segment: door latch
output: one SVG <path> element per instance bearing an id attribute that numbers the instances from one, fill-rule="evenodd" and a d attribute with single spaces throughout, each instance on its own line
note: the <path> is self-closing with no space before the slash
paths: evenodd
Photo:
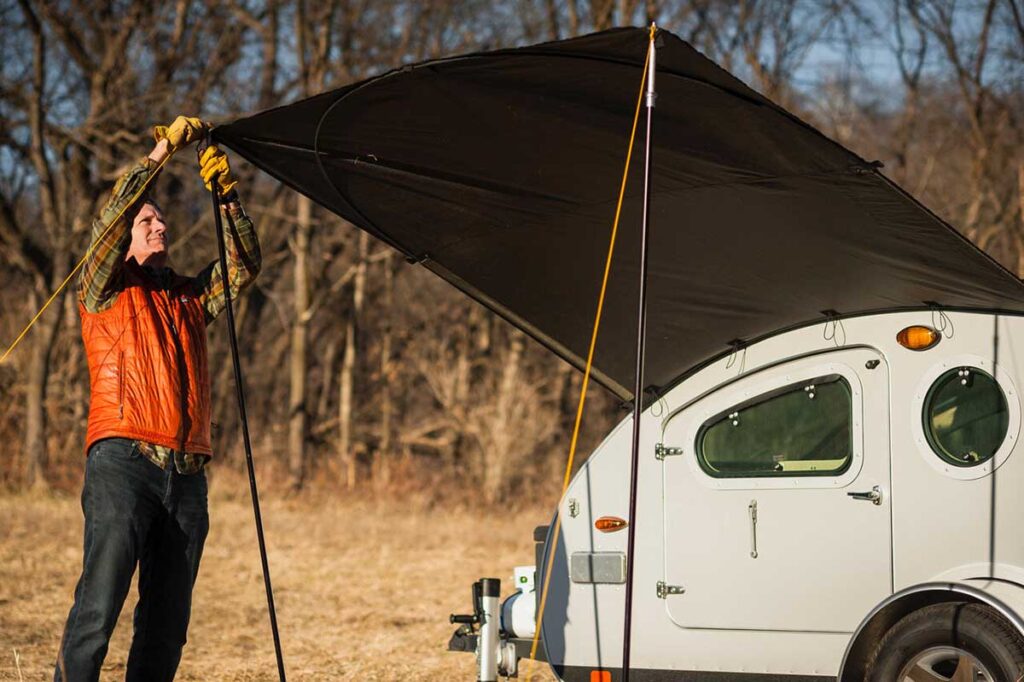
<path id="1" fill-rule="evenodd" d="M 660 461 L 664 460 L 667 456 L 677 456 L 683 454 L 683 449 L 680 447 L 668 447 L 661 443 L 657 443 L 655 446 L 655 458 Z"/>
<path id="2" fill-rule="evenodd" d="M 751 538 L 751 544 L 750 557 L 754 559 L 758 558 L 757 541 L 757 516 L 758 518 L 757 504 L 757 500 L 751 500 L 748 506 L 748 511 L 750 520 Z"/>
<path id="3" fill-rule="evenodd" d="M 882 494 L 880 486 L 876 485 L 870 491 L 864 492 L 851 492 L 847 493 L 848 496 L 856 500 L 870 501 L 875 505 L 881 505 L 882 499 Z"/>
<path id="4" fill-rule="evenodd" d="M 682 586 L 674 585 L 669 585 L 662 581 L 658 581 L 656 584 L 656 594 L 659 599 L 665 599 L 671 595 L 677 595 L 684 594 L 685 590 Z"/>

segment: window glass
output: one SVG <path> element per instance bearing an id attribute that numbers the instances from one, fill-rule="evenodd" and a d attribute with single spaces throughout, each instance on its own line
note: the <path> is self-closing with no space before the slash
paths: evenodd
<path id="1" fill-rule="evenodd" d="M 937 379 L 930 389 L 924 404 L 924 430 L 932 449 L 944 460 L 957 466 L 973 466 L 989 460 L 1003 443 L 1008 431 L 1008 414 L 1007 403 L 1002 390 L 992 376 L 977 367 L 963 367 L 946 372 Z"/>
<path id="2" fill-rule="evenodd" d="M 702 468 L 713 477 L 747 477 L 837 475 L 847 468 L 852 458 L 852 399 L 849 385 L 840 375 L 829 375 L 779 389 L 737 406 L 705 423 L 697 436 L 697 456 Z"/>

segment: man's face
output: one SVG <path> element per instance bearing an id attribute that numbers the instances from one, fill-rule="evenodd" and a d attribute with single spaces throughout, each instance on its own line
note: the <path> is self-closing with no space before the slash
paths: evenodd
<path id="1" fill-rule="evenodd" d="M 167 226 L 159 208 L 152 204 L 145 203 L 134 219 L 131 230 L 131 241 L 127 257 L 134 257 L 140 265 L 150 265 L 156 267 L 162 267 L 166 261 L 168 244 Z"/>

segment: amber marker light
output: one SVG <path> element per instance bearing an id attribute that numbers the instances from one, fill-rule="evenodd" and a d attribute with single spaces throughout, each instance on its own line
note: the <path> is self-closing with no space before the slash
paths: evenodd
<path id="1" fill-rule="evenodd" d="M 613 532 L 625 528 L 628 524 L 624 519 L 612 516 L 604 516 L 597 519 L 594 524 L 596 529 L 604 533 Z"/>
<path id="2" fill-rule="evenodd" d="M 906 327 L 897 334 L 897 340 L 900 345 L 911 350 L 917 351 L 921 351 L 929 349 L 936 345 L 942 336 L 933 328 L 921 325 Z"/>

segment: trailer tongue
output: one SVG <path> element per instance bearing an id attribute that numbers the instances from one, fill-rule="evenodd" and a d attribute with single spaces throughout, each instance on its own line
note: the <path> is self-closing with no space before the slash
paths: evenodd
<path id="1" fill-rule="evenodd" d="M 518 676 L 520 659 L 529 658 L 535 633 L 537 604 L 539 595 L 536 589 L 537 567 L 542 565 L 549 526 L 537 526 L 533 532 L 536 565 L 515 567 L 512 578 L 514 592 L 498 606 L 496 597 L 500 594 L 501 583 L 499 578 L 482 578 L 473 584 L 471 593 L 472 613 L 460 615 L 453 614 L 449 617 L 450 623 L 459 625 L 449 640 L 448 651 L 476 654 L 478 680 L 496 680 L 497 676 L 514 677 Z M 533 658 L 543 663 L 547 661 L 542 644 Z M 484 597 L 487 591 L 494 592 L 494 597 Z"/>
<path id="2" fill-rule="evenodd" d="M 516 568 L 515 581 L 520 588 L 499 606 L 500 580 L 496 578 L 483 578 L 473 584 L 472 595 L 474 610 L 472 614 L 450 616 L 450 622 L 459 626 L 449 641 L 448 651 L 475 653 L 477 664 L 477 682 L 495 682 L 499 677 L 518 677 L 520 659 L 529 657 L 535 624 L 532 620 L 536 595 L 533 589 L 533 578 L 534 566 Z M 545 661 L 542 654 L 536 660 Z"/>

